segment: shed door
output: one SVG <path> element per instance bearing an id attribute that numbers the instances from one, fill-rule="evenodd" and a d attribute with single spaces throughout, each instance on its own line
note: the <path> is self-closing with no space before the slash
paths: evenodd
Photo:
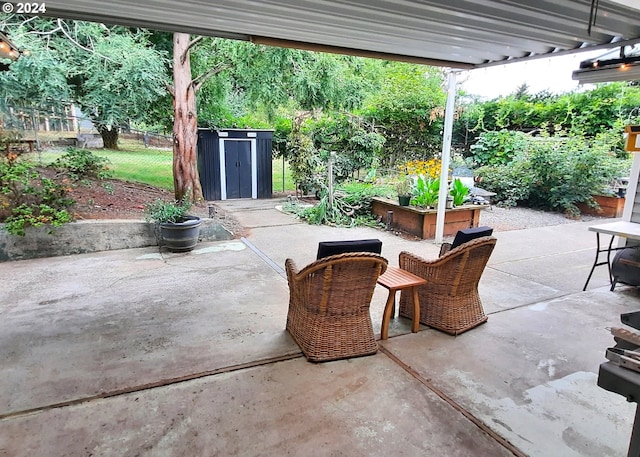
<path id="1" fill-rule="evenodd" d="M 225 172 L 226 178 L 226 197 L 231 199 L 238 198 L 252 198 L 252 181 L 251 140 L 246 141 L 224 141 Z"/>

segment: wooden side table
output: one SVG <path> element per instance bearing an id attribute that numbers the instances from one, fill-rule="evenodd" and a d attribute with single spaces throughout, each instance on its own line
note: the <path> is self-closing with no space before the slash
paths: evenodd
<path id="1" fill-rule="evenodd" d="M 384 340 L 388 339 L 388 335 L 390 319 L 395 310 L 395 296 L 397 291 L 407 289 L 411 289 L 413 294 L 413 303 L 414 307 L 413 318 L 412 332 L 416 333 L 419 329 L 420 309 L 417 287 L 427 283 L 425 279 L 397 267 L 388 266 L 384 274 L 379 277 L 376 282 L 389 290 L 389 294 L 384 311 L 381 329 L 381 339 Z"/>

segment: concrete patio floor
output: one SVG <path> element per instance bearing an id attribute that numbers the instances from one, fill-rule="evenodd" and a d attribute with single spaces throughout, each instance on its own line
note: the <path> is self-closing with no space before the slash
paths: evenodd
<path id="1" fill-rule="evenodd" d="M 425 327 L 412 335 L 409 320 L 393 318 L 389 337 L 374 356 L 317 364 L 307 362 L 285 329 L 289 290 L 282 269 L 288 256 L 301 267 L 314 260 L 319 240 L 381 238 L 384 256 L 395 266 L 401 249 L 432 259 L 439 249 L 430 241 L 411 241 L 371 228 L 346 229 L 307 225 L 274 209 L 277 201 L 238 200 L 216 203 L 221 210 L 235 216 L 249 230 L 245 239 L 201 244 L 188 254 L 160 254 L 155 247 L 0 263 L 0 317 L 0 456 L 268 456 L 272 455 L 375 456 L 625 456 L 636 406 L 596 386 L 598 367 L 613 339 L 607 328 L 620 325 L 619 313 L 640 309 L 640 296 L 635 287 L 619 286 L 610 293 L 605 268 L 597 269 L 586 292 L 581 292 L 595 253 L 595 235 L 586 229 L 592 222 L 495 233 L 498 242 L 479 288 L 490 321 L 456 338 Z M 377 287 L 370 311 L 378 336 L 387 290 Z"/>

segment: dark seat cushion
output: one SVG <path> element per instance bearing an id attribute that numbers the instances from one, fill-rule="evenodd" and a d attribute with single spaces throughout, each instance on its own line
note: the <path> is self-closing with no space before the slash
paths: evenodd
<path id="1" fill-rule="evenodd" d="M 333 255 L 341 254 L 349 252 L 370 252 L 378 254 L 381 254 L 382 245 L 382 241 L 375 239 L 365 239 L 363 240 L 331 241 L 320 242 L 318 246 L 317 259 L 319 259 Z"/>
<path id="2" fill-rule="evenodd" d="M 467 229 L 459 230 L 456 234 L 453 242 L 450 249 L 453 249 L 465 243 L 474 239 L 486 236 L 492 236 L 493 228 L 486 226 L 479 226 L 479 227 Z"/>

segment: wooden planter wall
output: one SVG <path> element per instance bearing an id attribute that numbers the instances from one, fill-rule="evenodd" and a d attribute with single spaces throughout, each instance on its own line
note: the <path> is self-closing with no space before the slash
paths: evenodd
<path id="1" fill-rule="evenodd" d="M 594 196 L 595 200 L 601 208 L 593 208 L 583 203 L 576 204 L 582 214 L 611 218 L 622 217 L 625 203 L 625 197 L 609 196 Z"/>
<path id="2" fill-rule="evenodd" d="M 399 206 L 395 201 L 387 199 L 375 197 L 372 202 L 372 209 L 373 213 L 384 221 L 388 220 L 387 219 L 388 210 L 393 212 L 393 227 L 397 229 L 414 235 L 423 239 L 428 239 L 435 238 L 437 209 L 423 209 L 413 206 Z M 447 209 L 445 213 L 444 236 L 454 236 L 458 230 L 476 227 L 479 225 L 479 221 L 480 211 L 486 207 L 480 205 L 464 205 L 451 209 Z"/>

